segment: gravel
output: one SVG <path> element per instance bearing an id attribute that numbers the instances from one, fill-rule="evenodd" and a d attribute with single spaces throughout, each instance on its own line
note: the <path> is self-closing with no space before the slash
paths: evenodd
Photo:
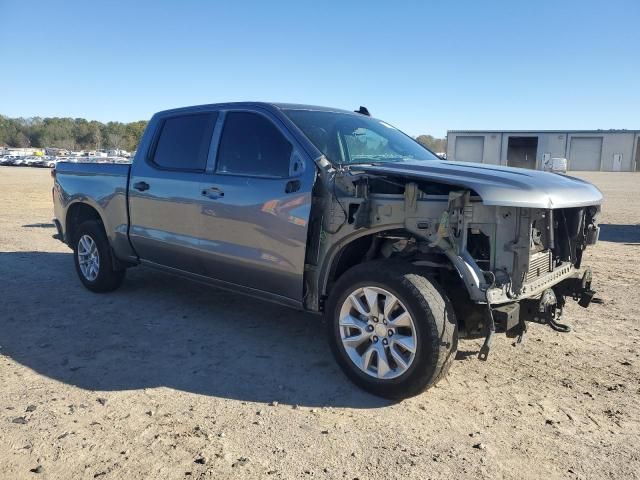
<path id="1" fill-rule="evenodd" d="M 47 170 L 0 167 L 0 385 L 0 477 L 26 480 L 41 472 L 43 478 L 238 478 L 321 479 L 524 478 L 638 478 L 640 470 L 640 268 L 640 174 L 593 173 L 581 176 L 594 181 L 606 194 L 601 242 L 586 253 L 583 263 L 594 268 L 594 286 L 603 302 L 585 310 L 570 301 L 565 320 L 574 330 L 565 335 L 540 325 L 530 325 L 527 343 L 516 347 L 502 335 L 496 338 L 488 363 L 475 360 L 481 341 L 463 341 L 448 377 L 429 392 L 400 403 L 391 403 L 363 393 L 346 380 L 332 360 L 320 318 L 139 268 L 130 270 L 121 290 L 101 296 L 86 291 L 76 277 L 70 250 L 52 237 L 51 179 Z M 38 409 L 16 418 L 27 405 L 38 405 Z"/>

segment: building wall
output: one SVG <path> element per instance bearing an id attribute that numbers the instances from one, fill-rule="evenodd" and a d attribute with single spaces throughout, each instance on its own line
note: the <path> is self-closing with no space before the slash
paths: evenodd
<path id="1" fill-rule="evenodd" d="M 622 132 L 591 131 L 543 132 L 521 132 L 511 131 L 507 132 L 457 131 L 450 131 L 447 136 L 447 159 L 456 162 L 456 139 L 465 136 L 484 136 L 484 143 L 482 163 L 507 166 L 507 157 L 509 137 L 538 137 L 538 145 L 536 159 L 536 169 L 543 169 L 543 157 L 547 154 L 552 158 L 556 157 L 571 158 L 571 142 L 573 138 L 595 137 L 603 139 L 600 155 L 600 171 L 614 171 L 614 155 L 621 154 L 622 158 L 620 171 L 633 171 L 640 168 L 635 161 L 640 133 L 636 131 Z M 572 169 L 571 160 L 568 169 Z"/>
<path id="2" fill-rule="evenodd" d="M 545 154 L 549 154 L 550 158 L 559 157 L 566 157 L 567 153 L 567 134 L 561 133 L 547 133 L 539 135 L 536 168 L 538 169 L 542 169 L 544 164 L 543 161 Z M 508 135 L 505 135 L 505 142 L 507 142 Z M 505 157 L 505 165 L 506 163 L 506 155 Z"/>
<path id="3" fill-rule="evenodd" d="M 634 151 L 634 140 L 636 136 L 632 133 L 625 134 L 605 135 L 604 138 L 602 147 L 601 170 L 606 171 L 613 171 L 613 160 L 614 154 L 618 153 L 622 154 L 621 171 L 629 171 L 634 169 L 633 155 Z"/>

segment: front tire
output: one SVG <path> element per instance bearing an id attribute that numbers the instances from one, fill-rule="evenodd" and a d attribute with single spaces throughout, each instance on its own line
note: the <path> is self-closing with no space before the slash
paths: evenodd
<path id="1" fill-rule="evenodd" d="M 330 344 L 337 362 L 348 377 L 360 387 L 376 395 L 396 400 L 416 395 L 432 386 L 445 376 L 455 356 L 457 348 L 457 325 L 451 304 L 439 285 L 409 264 L 376 261 L 355 266 L 344 274 L 332 289 L 325 309 Z"/>
<path id="2" fill-rule="evenodd" d="M 121 285 L 125 275 L 125 269 L 114 269 L 111 249 L 102 224 L 95 220 L 88 220 L 79 225 L 76 231 L 73 243 L 74 261 L 77 273 L 81 281 L 86 288 L 97 293 L 113 291 Z"/>

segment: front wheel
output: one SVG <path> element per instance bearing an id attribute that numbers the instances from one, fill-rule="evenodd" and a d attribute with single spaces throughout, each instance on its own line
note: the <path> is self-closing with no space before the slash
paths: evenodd
<path id="1" fill-rule="evenodd" d="M 457 325 L 451 304 L 441 288 L 433 281 L 419 272 L 411 264 L 398 264 L 387 262 L 370 262 L 353 267 L 341 277 L 333 288 L 327 304 L 326 313 L 331 347 L 339 364 L 348 377 L 362 388 L 374 394 L 391 399 L 400 399 L 416 395 L 433 385 L 447 373 L 457 349 Z"/>
<path id="2" fill-rule="evenodd" d="M 96 293 L 107 292 L 117 289 L 121 284 L 124 278 L 125 270 L 114 268 L 111 249 L 102 224 L 94 220 L 90 220 L 82 223 L 78 228 L 76 232 L 73 245 L 74 251 L 74 260 L 77 273 L 81 281 L 86 288 Z"/>

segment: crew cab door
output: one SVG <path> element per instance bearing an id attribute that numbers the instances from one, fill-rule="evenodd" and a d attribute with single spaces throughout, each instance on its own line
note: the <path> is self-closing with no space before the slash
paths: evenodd
<path id="1" fill-rule="evenodd" d="M 142 261 L 201 275 L 204 270 L 199 262 L 199 249 L 201 226 L 202 190 L 206 167 L 211 149 L 211 142 L 218 115 L 215 111 L 198 111 L 187 113 L 169 113 L 153 119 L 154 135 L 147 142 L 145 154 L 137 156 L 132 166 L 129 188 L 129 211 L 130 219 L 129 236 L 133 247 Z"/>
<path id="2" fill-rule="evenodd" d="M 206 205 L 202 210 L 202 258 L 206 276 L 300 302 L 303 297 L 303 281 L 308 225 L 311 206 L 312 189 L 315 178 L 314 164 L 308 161 L 292 136 L 273 114 L 257 110 L 229 110 L 222 112 L 223 124 L 219 137 L 215 163 L 206 179 L 203 191 Z"/>

